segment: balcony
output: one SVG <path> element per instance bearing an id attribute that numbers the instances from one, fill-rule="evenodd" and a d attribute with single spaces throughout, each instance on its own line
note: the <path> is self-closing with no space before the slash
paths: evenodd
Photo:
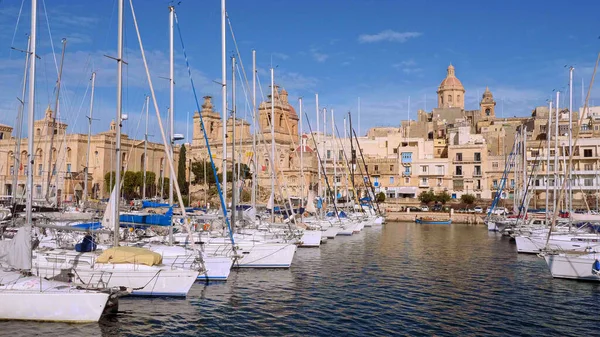
<path id="1" fill-rule="evenodd" d="M 482 173 L 480 170 L 479 172 L 475 172 L 473 173 L 473 177 L 482 177 Z"/>
<path id="2" fill-rule="evenodd" d="M 412 173 L 413 172 L 408 172 L 404 171 L 403 173 L 402 171 L 402 176 L 405 177 L 410 177 Z"/>

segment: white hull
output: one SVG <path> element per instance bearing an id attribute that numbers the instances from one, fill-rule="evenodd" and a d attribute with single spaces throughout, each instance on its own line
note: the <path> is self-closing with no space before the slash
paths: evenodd
<path id="1" fill-rule="evenodd" d="M 59 280 L 71 280 L 75 283 L 92 286 L 113 287 L 124 287 L 132 289 L 131 295 L 146 296 L 186 296 L 189 290 L 198 277 L 198 271 L 182 269 L 165 266 L 149 266 L 137 264 L 105 264 L 95 263 L 96 253 L 79 253 L 61 250 L 51 250 L 49 251 L 35 251 L 33 258 L 33 270 L 38 276 L 48 278 L 55 278 Z M 68 273 L 74 273 L 73 278 L 69 277 Z"/>
<path id="2" fill-rule="evenodd" d="M 296 251 L 296 244 L 276 243 L 257 243 L 255 244 L 243 242 L 236 242 L 236 246 L 237 258 L 234 262 L 233 266 L 239 268 L 290 268 Z M 231 247 L 231 243 L 221 242 L 215 242 L 214 241 L 204 245 L 204 252 L 208 257 L 215 256 L 221 256 L 234 257 L 234 252 Z"/>
<path id="3" fill-rule="evenodd" d="M 0 288 L 0 320 L 21 320 L 78 323 L 98 322 L 109 300 L 109 294 L 93 291 L 80 290 L 65 283 L 45 280 L 38 277 L 20 277 L 17 272 L 12 276 L 2 272 L 2 284 Z M 10 281 L 6 279 L 14 278 Z"/>
<path id="4" fill-rule="evenodd" d="M 548 249 L 551 250 L 563 251 L 582 252 L 588 251 L 589 252 L 600 251 L 600 244 L 598 236 L 589 237 L 583 236 L 561 235 L 552 235 L 548 241 Z M 525 236 L 517 236 L 515 239 L 518 253 L 525 253 L 536 254 L 546 248 L 546 236 L 527 237 Z"/>
<path id="5" fill-rule="evenodd" d="M 341 229 L 342 228 L 335 226 L 333 226 L 326 229 L 326 230 L 322 232 L 322 235 L 328 238 L 329 239 L 333 239 L 338 234 Z"/>
<path id="6" fill-rule="evenodd" d="M 551 273 L 554 278 L 562 278 L 595 281 L 600 281 L 600 276 L 596 274 L 592 273 L 592 266 L 595 261 L 594 255 L 580 256 L 550 255 L 546 255 L 545 258 Z"/>
<path id="7" fill-rule="evenodd" d="M 300 247 L 319 247 L 321 243 L 322 232 L 319 230 L 305 230 L 300 240 Z"/>

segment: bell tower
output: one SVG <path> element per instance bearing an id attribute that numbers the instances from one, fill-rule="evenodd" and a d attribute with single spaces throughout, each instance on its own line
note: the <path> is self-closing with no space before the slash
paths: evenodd
<path id="1" fill-rule="evenodd" d="M 482 99 L 480 103 L 480 108 L 481 118 L 484 119 L 494 119 L 495 117 L 495 109 L 496 103 L 491 92 L 487 86 L 486 89 L 482 96 Z"/>

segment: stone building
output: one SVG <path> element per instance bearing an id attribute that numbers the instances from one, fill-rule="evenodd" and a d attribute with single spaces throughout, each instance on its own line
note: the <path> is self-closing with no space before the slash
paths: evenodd
<path id="1" fill-rule="evenodd" d="M 27 171 L 33 169 L 33 198 L 61 202 L 71 202 L 79 200 L 83 197 L 84 183 L 84 174 L 86 166 L 88 135 L 67 133 L 68 125 L 57 121 L 48 107 L 43 118 L 34 122 L 34 145 L 35 151 L 33 168 L 28 167 L 27 159 L 28 139 L 24 138 L 20 140 L 19 153 L 15 154 L 18 142 L 16 138 L 10 136 L 13 130 L 11 126 L 0 126 L 0 194 L 12 195 L 14 186 L 13 175 L 17 177 L 16 193 L 18 197 L 24 197 Z M 105 190 L 104 178 L 106 173 L 114 171 L 116 125 L 113 120 L 109 130 L 91 136 L 89 157 L 88 184 L 88 197 L 96 199 L 109 197 L 109 192 Z M 142 171 L 144 167 L 144 141 L 129 138 L 126 134 L 122 134 L 121 153 L 123 157 L 123 169 L 131 171 Z M 148 171 L 155 173 L 159 181 L 164 176 L 169 177 L 163 144 L 149 142 L 147 151 L 148 161 Z M 179 149 L 175 149 L 175 168 L 177 161 Z"/>

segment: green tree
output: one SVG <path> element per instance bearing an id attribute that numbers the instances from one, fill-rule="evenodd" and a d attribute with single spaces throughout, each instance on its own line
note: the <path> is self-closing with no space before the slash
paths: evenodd
<path id="1" fill-rule="evenodd" d="M 195 184 L 204 184 L 204 169 L 206 166 L 206 178 L 209 185 L 215 184 L 215 179 L 211 164 L 210 162 L 200 161 L 202 162 L 196 162 L 192 163 L 192 172 L 194 176 L 192 183 Z M 218 172 L 218 167 L 217 170 Z"/>
<path id="2" fill-rule="evenodd" d="M 186 149 L 185 144 L 182 144 L 179 154 L 179 158 L 177 172 L 177 182 L 179 186 L 181 193 L 187 195 L 188 191 L 188 183 L 186 177 L 186 166 L 187 162 L 186 153 Z"/>
<path id="3" fill-rule="evenodd" d="M 376 202 L 380 203 L 385 202 L 386 197 L 385 194 L 386 193 L 380 192 L 376 195 Z"/>
<path id="4" fill-rule="evenodd" d="M 474 195 L 470 194 L 463 194 L 460 199 L 461 201 L 462 202 L 468 205 L 470 205 L 474 203 L 476 198 L 475 197 Z"/>
<path id="5" fill-rule="evenodd" d="M 435 195 L 435 201 L 438 202 L 439 202 L 444 205 L 452 199 L 451 195 L 444 191 L 442 191 Z"/>
<path id="6" fill-rule="evenodd" d="M 156 187 L 156 174 L 153 172 L 146 172 L 146 195 L 147 197 L 151 197 L 155 196 L 157 190 Z M 143 171 L 141 181 L 142 181 L 142 185 L 140 188 L 140 194 L 143 187 Z"/>
<path id="7" fill-rule="evenodd" d="M 163 197 L 168 198 L 169 194 L 169 185 L 170 179 L 166 177 L 164 177 L 164 183 L 162 187 L 162 193 Z M 159 188 L 160 190 L 160 187 Z"/>
<path id="8" fill-rule="evenodd" d="M 430 191 L 424 191 L 419 194 L 418 198 L 422 203 L 427 204 L 432 203 L 430 202 L 436 201 L 436 196 L 432 190 L 428 190 Z"/>
<path id="9" fill-rule="evenodd" d="M 113 171 L 110 172 L 107 172 L 104 177 L 104 182 L 105 190 L 108 191 L 109 196 L 115 183 L 115 172 Z"/>

